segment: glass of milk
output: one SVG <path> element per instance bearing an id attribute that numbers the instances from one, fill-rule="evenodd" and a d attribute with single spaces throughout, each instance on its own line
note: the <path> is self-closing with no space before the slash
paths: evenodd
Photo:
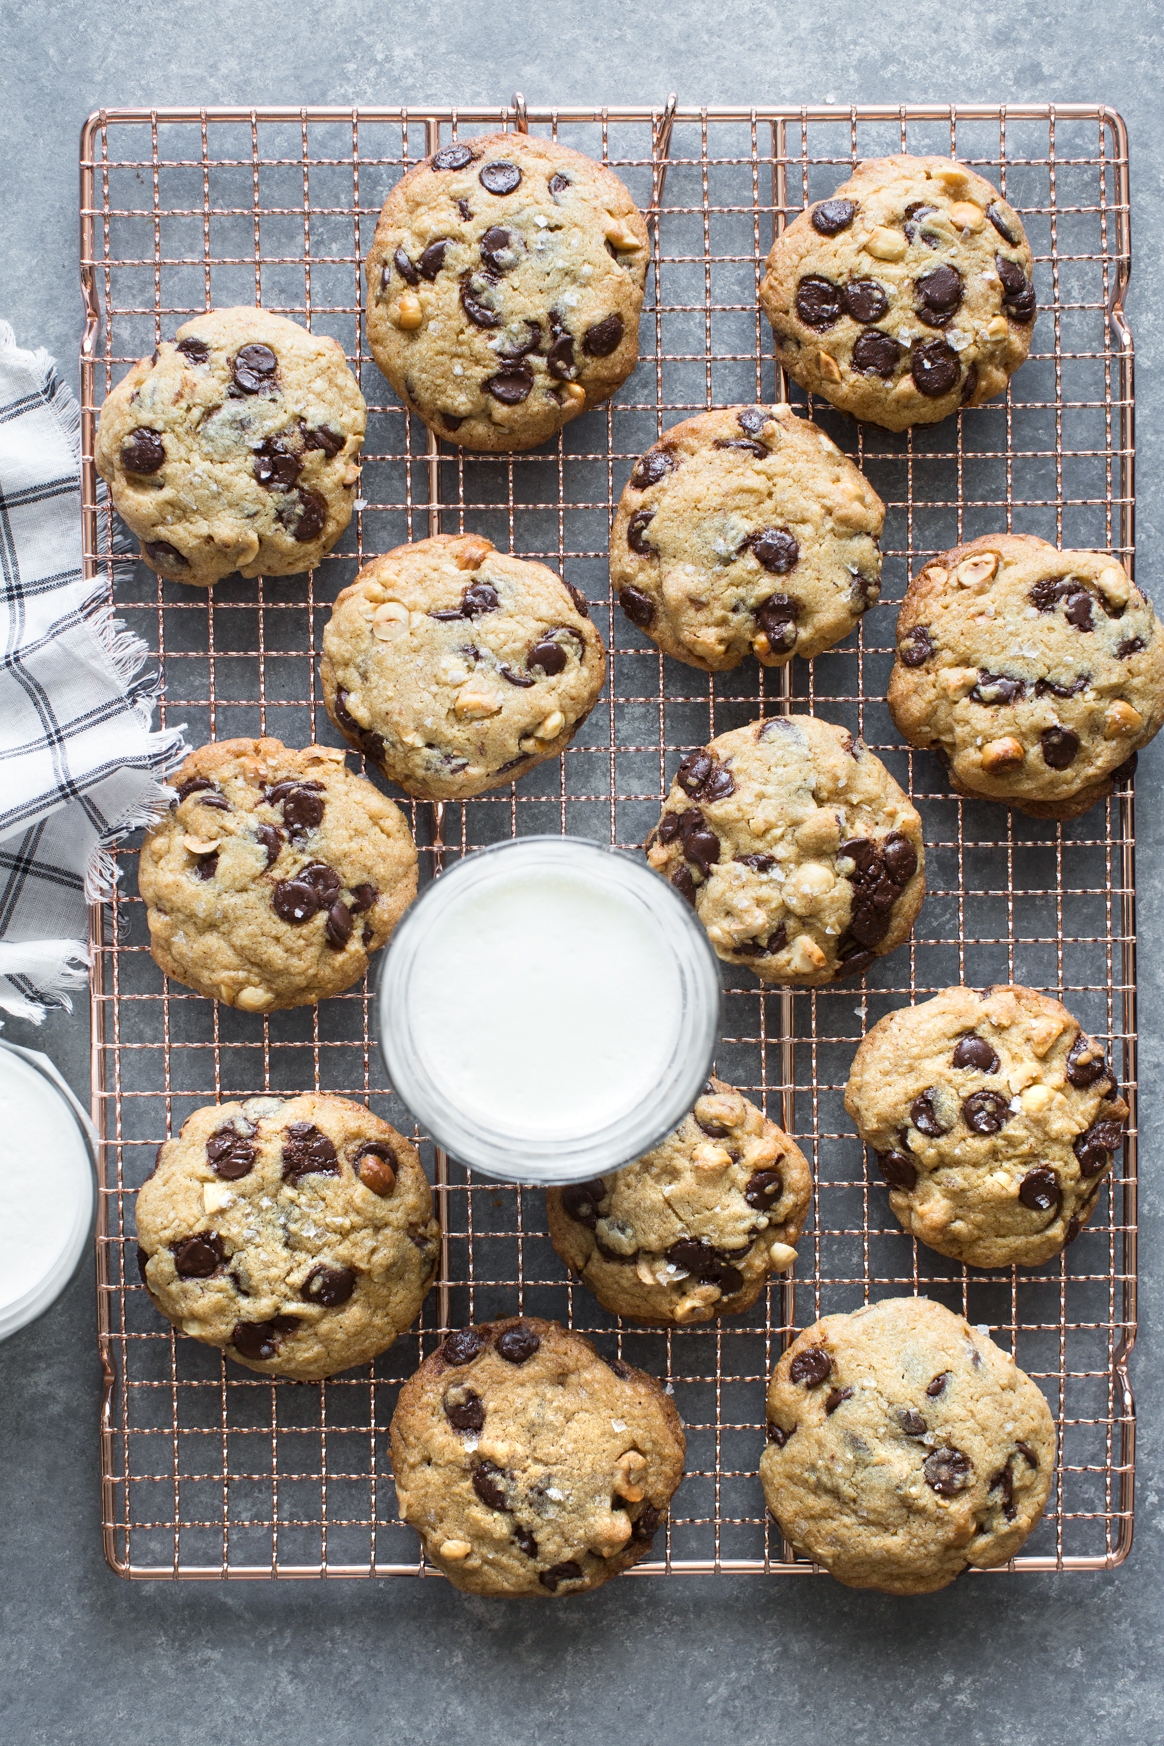
<path id="1" fill-rule="evenodd" d="M 380 1043 L 391 1082 L 424 1130 L 455 1159 L 493 1177 L 528 1183 L 564 1183 L 592 1178 L 638 1158 L 675 1128 L 697 1099 L 708 1074 L 720 1029 L 720 981 L 717 960 L 691 908 L 668 883 L 636 859 L 583 838 L 539 836 L 508 841 L 473 852 L 433 882 L 407 912 L 385 955 L 377 999 Z"/>

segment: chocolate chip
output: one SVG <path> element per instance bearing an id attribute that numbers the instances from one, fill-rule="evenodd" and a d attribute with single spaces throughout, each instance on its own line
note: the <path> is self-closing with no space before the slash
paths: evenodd
<path id="1" fill-rule="evenodd" d="M 329 910 L 325 928 L 325 939 L 333 949 L 342 950 L 347 944 L 352 933 L 353 923 L 351 912 L 343 902 L 336 902 Z"/>
<path id="2" fill-rule="evenodd" d="M 923 1417 L 915 1408 L 898 1408 L 896 1416 L 903 1432 L 907 1437 L 916 1438 L 926 1435 L 928 1427 Z"/>
<path id="3" fill-rule="evenodd" d="M 796 314 L 803 324 L 817 331 L 823 331 L 834 325 L 840 318 L 842 311 L 841 288 L 821 275 L 808 275 L 800 279 L 796 290 L 795 303 Z"/>
<path id="4" fill-rule="evenodd" d="M 337 690 L 333 706 L 337 723 L 346 736 L 375 764 L 383 763 L 385 747 L 382 736 L 358 723 L 347 708 L 348 692 L 342 688 Z"/>
<path id="5" fill-rule="evenodd" d="M 281 801 L 284 824 L 293 837 L 300 837 L 317 828 L 322 823 L 325 807 L 325 800 L 312 783 L 299 786 L 291 786 L 289 793 L 268 796 L 271 805 Z"/>
<path id="6" fill-rule="evenodd" d="M 695 796 L 710 775 L 714 767 L 714 759 L 706 750 L 698 750 L 691 753 L 680 763 L 675 779 L 687 795 Z"/>
<path id="7" fill-rule="evenodd" d="M 160 570 L 168 570 L 183 571 L 189 568 L 189 560 L 170 543 L 165 541 L 143 542 L 143 550 L 150 561 Z"/>
<path id="8" fill-rule="evenodd" d="M 887 874 L 894 885 L 902 890 L 916 874 L 918 863 L 917 853 L 912 843 L 901 832 L 890 832 L 885 839 L 881 851 Z"/>
<path id="9" fill-rule="evenodd" d="M 299 871 L 293 879 L 279 881 L 272 891 L 272 906 L 280 919 L 292 925 L 300 925 L 311 919 L 319 910 L 331 908 L 340 890 L 339 876 L 326 864 L 314 863 Z"/>
<path id="10" fill-rule="evenodd" d="M 225 1257 L 224 1245 L 217 1233 L 207 1232 L 189 1236 L 172 1245 L 175 1270 L 181 1278 L 208 1278 L 214 1274 Z"/>
<path id="11" fill-rule="evenodd" d="M 318 538 L 326 526 L 328 514 L 327 501 L 321 494 L 307 487 L 299 487 L 293 499 L 279 507 L 276 513 L 280 524 L 293 534 L 297 543 L 307 543 Z"/>
<path id="12" fill-rule="evenodd" d="M 232 811 L 230 803 L 224 796 L 216 792 L 210 792 L 200 795 L 198 804 L 227 812 Z"/>
<path id="13" fill-rule="evenodd" d="M 943 340 L 933 340 L 916 347 L 911 358 L 911 372 L 915 385 L 924 396 L 935 399 L 944 396 L 957 382 L 961 373 L 957 353 Z"/>
<path id="14" fill-rule="evenodd" d="M 777 864 L 774 856 L 760 853 L 737 856 L 733 858 L 737 863 L 750 867 L 756 872 L 763 873 L 768 871 Z"/>
<path id="15" fill-rule="evenodd" d="M 333 1268 L 319 1263 L 310 1271 L 301 1289 L 301 1296 L 307 1301 L 329 1308 L 339 1307 L 352 1297 L 356 1283 L 356 1273 L 350 1268 Z"/>
<path id="16" fill-rule="evenodd" d="M 995 1092 L 984 1089 L 973 1093 L 962 1103 L 962 1116 L 972 1131 L 981 1135 L 997 1133 L 1010 1117 L 1009 1100 Z"/>
<path id="17" fill-rule="evenodd" d="M 782 575 L 789 573 L 797 564 L 799 557 L 799 544 L 795 537 L 787 528 L 767 527 L 750 534 L 744 542 L 765 570 Z"/>
<path id="18" fill-rule="evenodd" d="M 917 1181 L 917 1170 L 911 1159 L 903 1152 L 894 1150 L 875 1153 L 879 1170 L 888 1186 L 903 1192 L 910 1192 L 915 1188 Z"/>
<path id="19" fill-rule="evenodd" d="M 1110 1164 L 1112 1155 L 1120 1146 L 1123 1136 L 1123 1122 L 1115 1117 L 1103 1117 L 1084 1133 L 1079 1135 L 1073 1143 L 1073 1150 L 1079 1162 L 1082 1176 L 1088 1178 L 1101 1174 Z"/>
<path id="20" fill-rule="evenodd" d="M 560 578 L 576 609 L 583 618 L 589 619 L 590 615 L 589 603 L 586 598 L 576 586 L 562 578 Z"/>
<path id="21" fill-rule="evenodd" d="M 1020 242 L 1019 236 L 1013 234 L 999 206 L 992 201 L 986 208 L 986 214 L 991 223 L 1001 237 L 1011 246 L 1018 247 Z"/>
<path id="22" fill-rule="evenodd" d="M 904 217 L 906 221 L 903 227 L 907 240 L 911 244 L 918 240 L 919 235 L 926 246 L 933 248 L 939 246 L 940 239 L 931 231 L 923 230 L 921 223 L 923 219 L 936 213 L 938 209 L 931 204 L 919 201 L 912 203 L 905 208 Z"/>
<path id="23" fill-rule="evenodd" d="M 1016 1440 L 1016 1450 L 1021 1453 L 1032 1469 L 1038 1470 L 1039 1465 L 1038 1456 L 1030 1444 L 1022 1440 Z"/>
<path id="24" fill-rule="evenodd" d="M 397 272 L 409 285 L 414 287 L 419 284 L 419 272 L 403 248 L 397 248 L 393 257 L 393 263 Z M 389 276 L 386 271 L 383 278 L 386 289 Z"/>
<path id="25" fill-rule="evenodd" d="M 685 857 L 700 869 L 705 878 L 709 876 L 711 868 L 719 861 L 721 845 L 718 835 L 709 829 L 692 829 L 684 833 L 683 845 Z"/>
<path id="26" fill-rule="evenodd" d="M 531 1559 L 536 1559 L 538 1555 L 538 1543 L 532 1532 L 517 1524 L 514 1529 L 513 1537 L 523 1554 Z"/>
<path id="27" fill-rule="evenodd" d="M 484 380 L 482 384 L 483 390 L 501 403 L 507 405 L 518 405 L 527 398 L 534 385 L 534 377 L 531 368 L 526 363 L 515 363 Z"/>
<path id="28" fill-rule="evenodd" d="M 396 1158 L 390 1147 L 383 1143 L 374 1141 L 365 1143 L 359 1147 L 353 1159 L 353 1168 L 362 1184 L 381 1198 L 387 1198 L 393 1193 L 396 1183 Z"/>
<path id="29" fill-rule="evenodd" d="M 832 1389 L 825 1400 L 825 1410 L 826 1416 L 831 1416 L 843 1402 L 852 1398 L 854 1390 L 850 1387 Z"/>
<path id="30" fill-rule="evenodd" d="M 1070 1083 L 1079 1090 L 1093 1085 L 1106 1071 L 1104 1051 L 1080 1030 L 1067 1055 L 1066 1074 Z"/>
<path id="31" fill-rule="evenodd" d="M 669 1246 L 665 1253 L 667 1262 L 703 1282 L 717 1284 L 726 1296 L 741 1289 L 744 1277 L 725 1255 L 705 1239 L 682 1238 Z"/>
<path id="32" fill-rule="evenodd" d="M 496 196 L 503 196 L 514 192 L 522 180 L 522 172 L 516 164 L 502 160 L 496 160 L 488 163 L 480 170 L 478 180 L 487 191 Z"/>
<path id="33" fill-rule="evenodd" d="M 755 939 L 739 942 L 734 949 L 738 954 L 746 956 L 766 956 L 773 955 L 783 950 L 787 944 L 787 929 L 785 921 L 781 921 L 776 928 L 765 940 Z"/>
<path id="34" fill-rule="evenodd" d="M 447 1337 L 440 1348 L 441 1355 L 446 1364 L 455 1367 L 463 1367 L 474 1361 L 486 1348 L 487 1343 L 484 1337 L 473 1327 L 452 1331 Z"/>
<path id="35" fill-rule="evenodd" d="M 524 1323 L 505 1330 L 496 1340 L 496 1350 L 499 1356 L 512 1365 L 519 1366 L 528 1361 L 540 1348 L 540 1336 L 530 1327 Z"/>
<path id="36" fill-rule="evenodd" d="M 561 173 L 557 171 L 549 180 L 547 185 L 549 194 L 555 198 L 572 185 L 570 179 Z"/>
<path id="37" fill-rule="evenodd" d="M 965 406 L 970 404 L 977 390 L 978 380 L 978 372 L 977 365 L 972 362 L 967 369 L 960 397 L 960 404 Z"/>
<path id="38" fill-rule="evenodd" d="M 891 379 L 896 371 L 904 349 L 896 339 L 880 330 L 869 329 L 861 333 L 854 343 L 851 355 L 852 368 L 862 374 L 877 376 L 885 381 Z"/>
<path id="39" fill-rule="evenodd" d="M 888 298 L 882 286 L 873 280 L 853 280 L 842 289 L 842 301 L 846 313 L 856 321 L 867 324 L 875 323 L 884 317 L 889 308 Z"/>
<path id="40" fill-rule="evenodd" d="M 789 1378 L 795 1384 L 803 1383 L 810 1388 L 818 1386 L 824 1382 L 833 1370 L 833 1362 L 828 1352 L 820 1347 L 803 1349 L 792 1361 L 789 1370 Z"/>
<path id="41" fill-rule="evenodd" d="M 995 264 L 1003 289 L 1002 307 L 1005 314 L 1018 324 L 1025 325 L 1032 321 L 1037 311 L 1037 305 L 1033 283 L 1027 278 L 1020 265 L 996 254 Z"/>
<path id="42" fill-rule="evenodd" d="M 177 350 L 185 356 L 189 363 L 196 366 L 205 364 L 208 360 L 210 355 L 210 345 L 201 339 L 193 337 L 188 337 L 177 341 Z"/>
<path id="43" fill-rule="evenodd" d="M 749 439 L 716 439 L 713 446 L 717 450 L 741 450 L 749 453 L 759 459 L 768 459 L 770 451 L 762 444 Z"/>
<path id="44" fill-rule="evenodd" d="M 580 1580 L 584 1574 L 582 1568 L 576 1561 L 568 1560 L 559 1563 L 539 1574 L 539 1583 L 553 1594 L 562 1582 Z"/>
<path id="45" fill-rule="evenodd" d="M 997 1490 L 1001 1493 L 1001 1499 L 1006 1520 L 1013 1520 L 1018 1512 L 1014 1502 L 1014 1491 L 1010 1457 L 1003 1468 L 993 1475 L 988 1488 L 990 1492 Z"/>
<path id="46" fill-rule="evenodd" d="M 473 619 L 499 609 L 501 604 L 500 598 L 496 588 L 488 581 L 478 581 L 468 586 L 463 593 L 461 609 L 462 615 L 468 619 Z"/>
<path id="47" fill-rule="evenodd" d="M 146 1268 L 150 1257 L 146 1250 L 139 1244 L 136 1248 L 136 1257 L 137 1267 L 141 1281 L 148 1291 L 150 1289 L 146 1275 Z"/>
<path id="48" fill-rule="evenodd" d="M 242 346 L 231 362 L 231 371 L 234 384 L 245 394 L 256 394 L 273 386 L 279 362 L 274 351 L 266 345 L 256 343 Z"/>
<path id="49" fill-rule="evenodd" d="M 486 1506 L 498 1511 L 508 1512 L 509 1508 L 503 1483 L 506 1476 L 504 1470 L 489 1460 L 483 1460 L 475 1465 L 472 1471 L 472 1483 L 475 1493 Z"/>
<path id="50" fill-rule="evenodd" d="M 1049 1168 L 1037 1168 L 1027 1173 L 1023 1178 L 1019 1188 L 1019 1199 L 1027 1208 L 1041 1213 L 1052 1212 L 1057 1213 L 1062 1205 L 1062 1191 L 1055 1172 Z"/>
<path id="51" fill-rule="evenodd" d="M 621 343 L 624 335 L 624 325 L 621 315 L 612 313 L 587 329 L 582 341 L 582 348 L 588 357 L 605 357 L 611 355 Z"/>
<path id="52" fill-rule="evenodd" d="M 474 153 L 467 144 L 452 144 L 435 153 L 430 161 L 432 169 L 439 171 L 453 171 L 465 168 L 473 161 Z"/>
<path id="53" fill-rule="evenodd" d="M 1069 684 L 1064 685 L 1053 681 L 1041 678 L 1035 682 L 1035 696 L 1051 695 L 1064 699 L 1077 695 L 1088 687 L 1091 681 L 1089 673 L 1078 677 Z"/>
<path id="54" fill-rule="evenodd" d="M 599 1214 L 600 1204 L 607 1191 L 602 1178 L 591 1181 L 569 1185 L 561 1190 L 561 1202 L 563 1210 L 571 1219 L 593 1230 Z"/>
<path id="55" fill-rule="evenodd" d="M 155 473 L 164 465 L 166 458 L 165 446 L 160 432 L 144 427 L 138 427 L 122 447 L 119 458 L 123 469 L 141 475 L 149 475 Z"/>
<path id="56" fill-rule="evenodd" d="M 941 328 L 947 326 L 963 300 L 963 283 L 960 273 L 952 265 L 942 264 L 914 282 L 918 318 L 928 326 Z"/>
<path id="57" fill-rule="evenodd" d="M 626 531 L 626 539 L 628 547 L 639 555 L 647 557 L 657 555 L 654 548 L 650 546 L 645 537 L 645 529 L 655 517 L 655 509 L 640 509 L 630 517 Z"/>
<path id="58" fill-rule="evenodd" d="M 1070 730 L 1055 726 L 1045 730 L 1040 736 L 1040 745 L 1044 761 L 1050 767 L 1057 770 L 1063 770 L 1069 767 L 1079 752 L 1080 744 L 1078 736 Z"/>
<path id="59" fill-rule="evenodd" d="M 980 668 L 980 679 L 968 695 L 970 700 L 986 706 L 1010 705 L 1022 699 L 1026 693 L 1026 686 L 1023 680 L 1003 675 L 994 675 Z"/>
<path id="60" fill-rule="evenodd" d="M 920 625 L 912 628 L 906 635 L 906 639 L 898 651 L 898 657 L 902 664 L 913 669 L 926 663 L 937 650 L 929 627 Z"/>
<path id="61" fill-rule="evenodd" d="M 659 1529 L 664 1519 L 663 1513 L 650 1503 L 646 1503 L 632 1524 L 632 1541 L 639 1544 L 650 1543 Z"/>
<path id="62" fill-rule="evenodd" d="M 574 355 L 574 338 L 558 312 L 554 310 L 550 314 L 551 332 L 551 343 L 546 362 L 548 374 L 557 381 L 573 381 L 577 373 Z"/>
<path id="63" fill-rule="evenodd" d="M 501 275 L 514 264 L 512 259 L 501 259 L 514 255 L 516 240 L 512 232 L 502 226 L 491 226 L 482 235 L 479 246 L 482 261 L 491 273 Z"/>
<path id="64" fill-rule="evenodd" d="M 655 614 L 655 604 L 647 594 L 632 586 L 625 586 L 619 592 L 619 603 L 624 613 L 631 623 L 642 629 L 648 629 L 653 621 Z"/>
<path id="65" fill-rule="evenodd" d="M 193 794 L 204 792 L 218 793 L 216 786 L 210 779 L 202 777 L 191 777 L 182 782 L 177 788 L 178 804 L 182 803 Z"/>
<path id="66" fill-rule="evenodd" d="M 754 609 L 754 616 L 760 628 L 766 636 L 772 652 L 786 652 L 794 649 L 797 639 L 797 621 L 801 608 L 800 600 L 782 593 L 777 593 Z"/>
<path id="67" fill-rule="evenodd" d="M 564 669 L 567 663 L 567 651 L 561 642 L 555 640 L 552 634 L 547 634 L 532 646 L 527 656 L 527 666 L 541 668 L 547 676 L 556 675 Z"/>
<path id="68" fill-rule="evenodd" d="M 466 1385 L 453 1384 L 444 1392 L 443 1405 L 445 1416 L 454 1429 L 464 1432 L 478 1433 L 483 1429 L 486 1415 L 484 1405 L 479 1395 Z"/>
<path id="69" fill-rule="evenodd" d="M 207 1161 L 222 1180 L 235 1181 L 249 1174 L 254 1165 L 256 1150 L 250 1139 L 241 1134 L 230 1124 L 221 1128 L 209 1137 L 206 1143 Z"/>
<path id="70" fill-rule="evenodd" d="M 859 943 L 842 938 L 838 946 L 839 965 L 834 974 L 834 980 L 838 980 L 861 973 L 875 961 L 876 954 L 872 951 L 862 948 Z"/>
<path id="71" fill-rule="evenodd" d="M 968 1486 L 973 1469 L 973 1464 L 970 1458 L 956 1448 L 947 1446 L 934 1451 L 925 1461 L 923 1470 L 927 1484 L 941 1496 L 953 1496 Z"/>
<path id="72" fill-rule="evenodd" d="M 1035 584 L 1029 591 L 1029 598 L 1039 612 L 1054 612 L 1061 601 L 1065 603 L 1064 612 L 1069 622 L 1085 633 L 1093 629 L 1092 598 L 1087 588 L 1079 579 L 1071 577 L 1049 577 Z"/>
<path id="73" fill-rule="evenodd" d="M 331 1140 L 316 1126 L 309 1122 L 294 1122 L 286 1128 L 282 1148 L 281 1167 L 283 1181 L 296 1184 L 307 1175 L 339 1175 L 339 1167 L 335 1148 Z"/>
<path id="74" fill-rule="evenodd" d="M 842 198 L 833 198 L 817 204 L 811 211 L 810 222 L 819 235 L 832 237 L 849 227 L 856 215 L 857 207 L 853 202 Z"/>
<path id="75" fill-rule="evenodd" d="M 211 853 L 203 855 L 196 861 L 193 871 L 196 877 L 203 881 L 208 881 L 214 878 L 217 870 L 219 855 L 217 850 Z"/>
<path id="76" fill-rule="evenodd" d="M 988 1041 L 974 1032 L 969 1032 L 961 1036 L 955 1046 L 952 1058 L 953 1067 L 961 1069 L 969 1068 L 988 1074 L 997 1074 L 1000 1069 L 999 1057 Z"/>
<path id="77" fill-rule="evenodd" d="M 1147 646 L 1139 636 L 1121 641 L 1116 650 L 1117 659 L 1127 659 Z"/>
<path id="78" fill-rule="evenodd" d="M 673 450 L 663 448 L 648 451 L 636 461 L 630 477 L 630 485 L 641 492 L 656 484 L 670 472 L 677 468 L 678 462 Z"/>
<path id="79" fill-rule="evenodd" d="M 275 1357 L 285 1336 L 297 1330 L 300 1324 L 298 1318 L 285 1315 L 277 1315 L 265 1322 L 236 1322 L 229 1342 L 241 1356 L 249 1360 L 263 1362 Z"/>
<path id="80" fill-rule="evenodd" d="M 419 275 L 430 282 L 435 280 L 443 266 L 446 252 L 449 246 L 449 239 L 439 239 L 429 244 L 422 253 L 418 262 Z"/>
<path id="81" fill-rule="evenodd" d="M 459 284 L 459 296 L 463 311 L 473 324 L 484 329 L 496 328 L 502 324 L 502 316 L 484 299 L 491 290 L 495 288 L 496 280 L 490 274 L 466 272 L 461 277 Z"/>
<path id="82" fill-rule="evenodd" d="M 750 1176 L 744 1191 L 744 1198 L 748 1205 L 763 1212 L 768 1212 L 778 1203 L 783 1193 L 783 1179 L 779 1171 L 770 1169 L 755 1172 Z"/>
<path id="83" fill-rule="evenodd" d="M 932 1087 L 918 1096 L 911 1105 L 910 1118 L 915 1129 L 926 1136 L 936 1138 L 949 1131 L 949 1125 L 941 1121 L 933 1107 L 933 1092 Z"/>

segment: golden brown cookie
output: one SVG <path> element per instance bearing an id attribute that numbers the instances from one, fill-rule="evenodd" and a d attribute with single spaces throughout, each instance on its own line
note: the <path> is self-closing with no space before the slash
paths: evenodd
<path id="1" fill-rule="evenodd" d="M 462 1591 L 492 1595 L 566 1596 L 597 1587 L 646 1555 L 683 1473 L 685 1440 L 674 1404 L 654 1378 L 621 1362 L 604 1360 L 587 1339 L 552 1322 L 526 1316 L 453 1332 L 402 1388 L 391 1424 L 392 1459 L 400 1514 L 421 1536 L 426 1556 Z"/>
<path id="2" fill-rule="evenodd" d="M 1103 1180 L 1120 1145 L 1129 1109 L 1099 1047 L 1060 1003 L 1027 987 L 1003 984 L 980 994 L 966 987 L 950 987 L 928 1001 L 890 1013 L 871 1029 L 857 1050 L 845 1095 L 846 1107 L 878 1161 L 894 1212 L 910 1233 L 940 1253 L 979 1268 L 1039 1264 L 1059 1252 L 1092 1217 Z"/>
<path id="3" fill-rule="evenodd" d="M 397 548 L 363 568 L 353 584 L 339 594 L 324 633 L 321 675 L 327 710 L 341 733 L 389 778 L 415 797 L 459 800 L 511 782 L 540 763 L 560 754 L 593 708 L 606 678 L 605 650 L 583 595 L 545 566 L 496 551 L 486 538 L 467 535 L 437 536 Z"/>
<path id="4" fill-rule="evenodd" d="M 897 621 L 897 656 L 887 696 L 895 724 L 911 744 L 936 751 L 947 765 L 953 788 L 969 797 L 993 799 L 1036 818 L 1071 819 L 1105 798 L 1132 772 L 1128 764 L 1164 723 L 1164 629 L 1147 599 L 1109 553 L 1060 549 L 1035 536 L 1004 534 L 979 538 L 947 551 L 926 565 L 911 582 Z"/>
<path id="5" fill-rule="evenodd" d="M 846 1585 L 898 1594 L 929 1593 L 946 1586 L 968 1567 L 993 1568 L 1016 1556 L 1044 1509 L 1054 1475 L 1057 1443 L 1050 1409 L 1036 1384 L 985 1333 L 926 1298 L 894 1298 L 824 1319 L 799 1335 L 777 1364 L 768 1391 L 769 1442 L 759 1465 L 765 1500 L 788 1541 Z"/>
<path id="6" fill-rule="evenodd" d="M 436 1271 L 440 1243 L 431 1192 L 414 1145 L 364 1107 L 342 1098 L 310 1094 L 286 1099 L 266 1095 L 197 1110 L 160 1149 L 154 1171 L 137 1194 L 138 1270 L 154 1304 L 177 1328 L 254 1370 L 304 1381 L 321 1379 L 376 1356 L 413 1323 Z"/>
<path id="7" fill-rule="evenodd" d="M 989 181 L 949 158 L 900 156 L 864 161 L 832 197 L 802 212 L 775 240 L 760 291 L 760 302 L 775 331 L 777 359 L 796 382 L 858 418 L 895 430 L 942 420 L 961 406 L 977 406 L 997 395 L 1028 354 L 1036 311 L 1031 252 L 1018 215 Z"/>
<path id="8" fill-rule="evenodd" d="M 710 672 L 734 668 L 752 651 L 764 665 L 782 665 L 796 653 L 808 659 L 844 638 L 879 597 L 881 561 L 878 543 L 885 507 L 860 473 L 823 432 L 785 405 L 731 407 L 699 415 L 671 428 L 636 463 L 615 517 L 610 546 L 611 577 L 624 612 L 669 655 Z"/>
<path id="9" fill-rule="evenodd" d="M 439 436 L 474 450 L 521 451 L 545 442 L 581 412 L 606 400 L 634 369 L 638 356 L 638 326 L 649 253 L 647 225 L 617 175 L 574 150 L 545 138 L 515 133 L 478 136 L 446 146 L 404 175 L 385 201 L 366 265 L 368 339 L 375 360 L 404 403 Z"/>
<path id="10" fill-rule="evenodd" d="M 141 542 L 143 560 L 166 579 L 207 587 L 236 571 L 247 577 L 289 574 L 310 569 L 334 544 L 350 521 L 366 422 L 365 402 L 337 341 L 259 308 L 218 309 L 186 322 L 148 358 L 139 360 L 104 400 L 95 448 L 95 462 L 121 516 Z"/>
<path id="11" fill-rule="evenodd" d="M 346 767 L 340 749 L 316 746 L 295 750 L 269 739 L 214 742 L 191 754 L 171 779 L 178 796 L 170 812 L 146 832 L 139 860 L 138 889 L 146 905 L 152 956 L 167 975 L 209 997 L 254 1013 L 312 1003 L 347 988 L 366 972 L 370 955 L 386 942 L 417 890 L 417 857 L 408 825 L 398 807 Z"/>
<path id="12" fill-rule="evenodd" d="M 746 966 L 764 981 L 812 987 L 860 972 L 907 938 L 926 892 L 921 818 L 881 761 L 843 729 L 811 716 L 796 715 L 755 722 L 720 736 L 681 762 L 660 820 L 647 840 L 648 861 L 692 902 L 720 959 Z"/>
<path id="13" fill-rule="evenodd" d="M 651 1152 L 617 1172 L 595 1181 L 547 1190 L 548 1229 L 558 1254 L 610 1312 L 641 1322 L 683 1325 L 742 1312 L 756 1302 L 772 1273 L 784 1273 L 796 1261 L 795 1245 L 812 1201 L 812 1176 L 808 1162 L 794 1142 L 742 1094 L 721 1080 L 713 1079 L 679 1128 Z"/>

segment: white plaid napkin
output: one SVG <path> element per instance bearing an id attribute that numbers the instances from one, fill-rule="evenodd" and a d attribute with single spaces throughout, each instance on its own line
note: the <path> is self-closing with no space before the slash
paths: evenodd
<path id="1" fill-rule="evenodd" d="M 185 753 L 180 730 L 150 732 L 160 681 L 156 672 L 143 669 L 147 647 L 111 616 L 102 587 L 82 579 L 79 465 L 79 407 L 46 353 L 18 349 L 10 325 L 0 320 L 0 612 L 4 638 L 0 680 L 0 1008 L 39 1023 L 47 1006 L 70 1004 L 65 989 L 84 985 L 87 973 L 87 904 L 109 894 L 116 875 L 107 847 L 163 810 L 169 798 L 158 784 Z"/>

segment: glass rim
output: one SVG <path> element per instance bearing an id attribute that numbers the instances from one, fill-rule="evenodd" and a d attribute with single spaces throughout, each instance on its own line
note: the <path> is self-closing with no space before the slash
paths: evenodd
<path id="1" fill-rule="evenodd" d="M 719 1039 L 722 995 L 718 960 L 690 905 L 665 879 L 627 852 L 589 838 L 555 833 L 507 839 L 472 850 L 432 881 L 410 906 L 383 953 L 374 1005 L 376 1038 L 392 1087 L 433 1142 L 457 1162 L 492 1178 L 534 1185 L 564 1185 L 611 1173 L 645 1154 L 675 1130 L 696 1101 L 709 1073 Z M 587 865 L 588 875 L 614 884 L 646 910 L 672 953 L 680 980 L 680 1013 L 675 1045 L 665 1071 L 646 1087 L 632 1110 L 575 1139 L 541 1138 L 487 1128 L 452 1106 L 419 1053 L 407 1023 L 411 980 L 428 934 L 465 888 L 499 875 L 498 862 L 505 855 L 521 857 L 528 865 Z"/>

